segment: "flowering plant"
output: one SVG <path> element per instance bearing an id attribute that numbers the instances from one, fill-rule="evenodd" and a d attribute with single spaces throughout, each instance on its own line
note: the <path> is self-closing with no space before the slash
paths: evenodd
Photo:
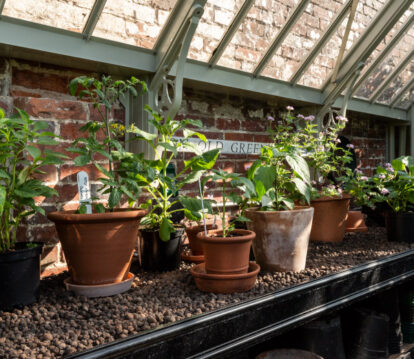
<path id="1" fill-rule="evenodd" d="M 373 179 L 379 192 L 373 198 L 378 202 L 386 202 L 394 212 L 401 212 L 414 211 L 414 158 L 410 156 L 402 156 L 385 165 L 385 168 L 381 167 L 377 167 L 377 172 Z"/>
<path id="2" fill-rule="evenodd" d="M 356 169 L 351 177 L 341 178 L 342 183 L 343 181 L 344 190 L 353 197 L 353 201 L 356 206 L 360 207 L 364 205 L 373 208 L 378 199 L 377 196 L 378 193 L 373 179 L 363 175 L 363 172 L 358 169 Z"/>

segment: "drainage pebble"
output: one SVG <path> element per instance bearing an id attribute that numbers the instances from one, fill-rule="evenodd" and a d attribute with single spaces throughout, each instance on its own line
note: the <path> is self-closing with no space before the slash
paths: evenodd
<path id="1" fill-rule="evenodd" d="M 385 241 L 385 228 L 371 228 L 369 233 L 350 233 L 342 243 L 334 244 L 316 243 L 312 242 L 308 253 L 307 268 L 301 272 L 273 273 L 261 272 L 255 286 L 250 292 L 226 295 L 203 293 L 198 291 L 189 272 L 191 265 L 183 263 L 180 270 L 164 273 L 147 273 L 139 271 L 130 291 L 113 297 L 91 299 L 84 297 L 77 297 L 64 289 L 63 283 L 66 273 L 42 280 L 40 299 L 38 303 L 10 312 L 0 312 L 0 358 L 57 358 L 148 330 L 213 310 L 231 304 L 238 303 L 287 286 L 307 281 L 360 264 L 364 262 L 410 249 L 413 245 Z"/>

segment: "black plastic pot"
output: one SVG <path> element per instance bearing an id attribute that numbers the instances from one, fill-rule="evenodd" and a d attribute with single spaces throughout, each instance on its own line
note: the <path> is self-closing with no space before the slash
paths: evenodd
<path id="1" fill-rule="evenodd" d="M 386 219 L 387 235 L 389 241 L 396 241 L 401 242 L 414 243 L 414 212 L 410 212 L 402 213 L 398 212 L 388 211 L 386 215 Z"/>
<path id="2" fill-rule="evenodd" d="M 156 231 L 148 229 L 140 229 L 141 235 L 140 247 L 141 261 L 141 265 L 142 269 L 150 271 L 168 271 L 178 269 L 181 261 L 181 243 L 185 228 L 176 228 L 176 232 L 172 233 L 169 241 L 165 242 L 160 239 L 159 235 L 159 231 Z"/>
<path id="3" fill-rule="evenodd" d="M 38 245 L 33 248 L 27 248 L 25 243 L 17 243 L 15 251 L 0 253 L 0 310 L 11 310 L 15 307 L 19 307 L 30 304 L 36 301 L 39 293 L 40 279 L 40 257 L 43 245 L 42 243 L 34 243 Z"/>

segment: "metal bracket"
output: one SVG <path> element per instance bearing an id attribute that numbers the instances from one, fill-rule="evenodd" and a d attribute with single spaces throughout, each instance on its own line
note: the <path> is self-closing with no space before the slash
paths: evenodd
<path id="1" fill-rule="evenodd" d="M 204 10 L 204 5 L 198 1 L 193 3 L 181 24 L 178 30 L 158 64 L 156 72 L 148 89 L 155 94 L 154 102 L 155 110 L 161 115 L 165 117 L 174 117 L 177 113 L 181 105 L 183 87 L 184 69 L 192 39 Z M 175 79 L 170 79 L 169 77 L 171 70 L 176 63 L 176 68 Z"/>

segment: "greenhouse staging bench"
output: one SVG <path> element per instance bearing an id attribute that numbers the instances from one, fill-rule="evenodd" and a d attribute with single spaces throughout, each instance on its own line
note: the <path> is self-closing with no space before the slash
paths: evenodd
<path id="1" fill-rule="evenodd" d="M 113 297 L 89 299 L 85 297 L 77 297 L 64 289 L 63 280 L 67 277 L 67 273 L 43 279 L 39 303 L 9 312 L 0 312 L 0 358 L 136 358 L 232 357 L 235 353 L 311 320 L 414 278 L 414 250 L 411 245 L 386 241 L 384 228 L 376 228 L 365 234 L 348 234 L 342 243 L 334 244 L 311 243 L 308 255 L 307 269 L 299 273 L 261 273 L 255 286 L 250 292 L 227 295 L 217 295 L 198 291 L 189 272 L 190 265 L 183 263 L 179 270 L 163 273 L 148 273 L 135 269 L 137 276 L 130 291 Z"/>

